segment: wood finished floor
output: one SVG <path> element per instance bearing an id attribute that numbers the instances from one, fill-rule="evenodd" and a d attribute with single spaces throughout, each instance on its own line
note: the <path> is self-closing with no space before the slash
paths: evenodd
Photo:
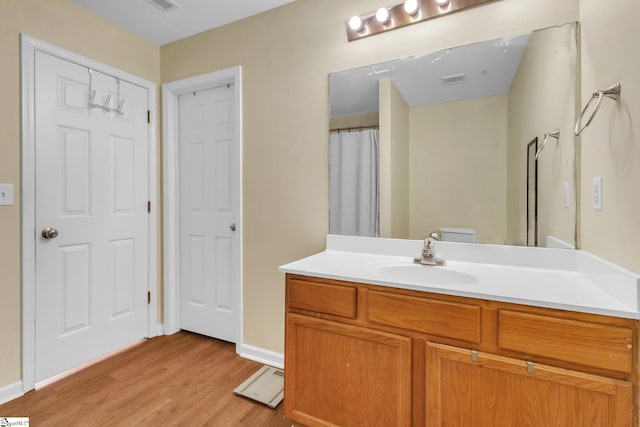
<path id="1" fill-rule="evenodd" d="M 282 402 L 275 410 L 233 394 L 233 390 L 263 365 L 235 355 L 235 345 L 186 332 L 180 332 L 173 335 L 154 338 L 37 391 L 31 391 L 20 398 L 0 406 L 0 416 L 30 416 L 30 425 L 35 427 L 56 426 L 206 426 L 289 427 L 293 424 L 284 420 Z"/>

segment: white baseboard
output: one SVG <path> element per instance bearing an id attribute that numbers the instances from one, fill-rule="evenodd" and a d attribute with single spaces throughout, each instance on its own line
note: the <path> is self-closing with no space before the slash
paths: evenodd
<path id="1" fill-rule="evenodd" d="M 0 387 L 0 405 L 1 405 L 24 395 L 22 381 L 17 381 L 17 382 Z M 4 416 L 15 415 L 17 414 L 2 414 Z"/>
<path id="2" fill-rule="evenodd" d="M 163 324 L 157 324 L 156 336 L 161 336 L 165 335 L 164 326 Z"/>
<path id="3" fill-rule="evenodd" d="M 238 353 L 241 357 L 282 369 L 284 368 L 284 354 L 275 352 L 261 348 L 245 344 L 240 344 Z"/>

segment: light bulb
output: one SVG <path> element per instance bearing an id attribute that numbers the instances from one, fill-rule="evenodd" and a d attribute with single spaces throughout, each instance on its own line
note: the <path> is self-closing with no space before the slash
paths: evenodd
<path id="1" fill-rule="evenodd" d="M 363 23 L 362 19 L 358 16 L 354 16 L 349 19 L 348 24 L 349 26 L 353 31 L 360 32 L 362 31 L 364 26 Z"/>
<path id="2" fill-rule="evenodd" d="M 443 7 L 448 5 L 450 1 L 451 0 L 436 0 L 436 1 L 440 7 Z"/>
<path id="3" fill-rule="evenodd" d="M 418 11 L 419 7 L 418 2 L 417 0 L 406 0 L 404 3 L 404 11 L 411 16 L 415 15 Z"/>
<path id="4" fill-rule="evenodd" d="M 390 15 L 388 9 L 384 8 L 379 8 L 376 13 L 376 20 L 382 24 L 388 23 Z"/>

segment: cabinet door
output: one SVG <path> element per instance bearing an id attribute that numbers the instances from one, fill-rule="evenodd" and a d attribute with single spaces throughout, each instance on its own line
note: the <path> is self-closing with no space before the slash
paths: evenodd
<path id="1" fill-rule="evenodd" d="M 409 426 L 411 422 L 411 338 L 396 335 L 295 314 L 287 314 L 285 370 L 285 417 L 308 426 L 340 426 L 344 427 L 381 426 Z"/>
<path id="2" fill-rule="evenodd" d="M 542 426 L 551 427 L 582 426 L 586 427 L 605 426 L 618 427 L 631 426 L 632 412 L 632 386 L 629 382 L 538 364 L 529 367 L 526 361 L 479 353 L 474 361 L 470 350 L 429 343 L 427 347 L 427 426 Z"/>

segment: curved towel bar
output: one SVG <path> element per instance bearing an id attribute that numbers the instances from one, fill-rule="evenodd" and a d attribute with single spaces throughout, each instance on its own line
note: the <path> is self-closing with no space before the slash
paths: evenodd
<path id="1" fill-rule="evenodd" d="M 596 90 L 582 111 L 575 125 L 574 130 L 575 135 L 578 136 L 588 127 L 598 110 L 601 101 L 605 96 L 616 101 L 620 98 L 621 88 L 621 84 L 617 82 L 605 90 Z M 595 107 L 585 124 L 581 128 L 580 125 L 586 112 L 595 98 L 597 101 Z"/>
<path id="2" fill-rule="evenodd" d="M 556 129 L 552 131 L 544 134 L 544 137 L 543 142 L 539 148 L 538 149 L 535 156 L 535 160 L 537 160 L 540 158 L 543 149 L 550 137 L 554 138 L 558 141 L 560 134 L 560 129 Z"/>

